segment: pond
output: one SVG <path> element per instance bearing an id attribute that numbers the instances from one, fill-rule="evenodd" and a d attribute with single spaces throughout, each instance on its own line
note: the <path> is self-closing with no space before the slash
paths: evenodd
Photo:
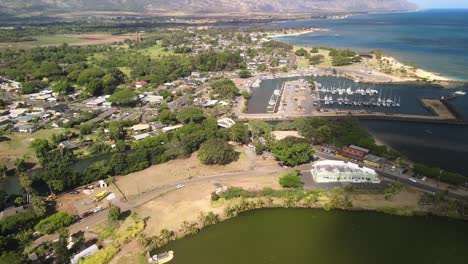
<path id="1" fill-rule="evenodd" d="M 173 250 L 175 253 L 174 264 L 198 264 L 215 263 L 232 264 L 247 263 L 264 264 L 340 263 L 355 264 L 396 263 L 465 263 L 468 256 L 468 236 L 468 223 L 439 217 L 401 217 L 372 212 L 328 211 L 316 209 L 265 209 L 244 213 L 235 218 L 207 228 L 196 235 L 172 242 L 159 251 Z"/>

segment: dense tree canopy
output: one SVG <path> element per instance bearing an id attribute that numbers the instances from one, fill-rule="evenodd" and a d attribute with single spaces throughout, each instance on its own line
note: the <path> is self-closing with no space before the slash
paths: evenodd
<path id="1" fill-rule="evenodd" d="M 233 147 L 223 140 L 219 139 L 211 139 L 206 142 L 202 144 L 198 153 L 198 157 L 201 162 L 208 165 L 223 165 L 228 164 L 234 161 L 238 158 L 238 154 Z"/>
<path id="2" fill-rule="evenodd" d="M 287 166 L 295 166 L 309 162 L 313 157 L 314 152 L 311 145 L 303 139 L 292 137 L 286 137 L 285 139 L 275 142 L 272 147 L 272 152 L 275 158 L 279 160 Z"/>
<path id="3" fill-rule="evenodd" d="M 212 83 L 211 86 L 213 90 L 213 95 L 217 96 L 218 98 L 225 99 L 233 99 L 239 92 L 239 90 L 233 81 L 228 79 L 225 79 Z"/>

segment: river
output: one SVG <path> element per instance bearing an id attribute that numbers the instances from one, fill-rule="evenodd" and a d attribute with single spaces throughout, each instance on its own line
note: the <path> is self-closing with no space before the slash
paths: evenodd
<path id="1" fill-rule="evenodd" d="M 340 263 L 355 264 L 434 263 L 464 263 L 468 257 L 468 236 L 468 226 L 465 222 L 436 217 L 401 217 L 372 212 L 334 211 L 325 211 L 317 209 L 266 209 L 244 213 L 235 218 L 207 228 L 196 235 L 172 242 L 160 251 L 174 250 L 175 254 L 173 264 L 199 264 L 214 263 L 233 264 L 246 263 L 264 264 Z"/>

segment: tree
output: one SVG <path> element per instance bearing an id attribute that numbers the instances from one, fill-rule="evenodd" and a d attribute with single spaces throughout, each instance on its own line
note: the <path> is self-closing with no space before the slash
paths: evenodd
<path id="1" fill-rule="evenodd" d="M 119 218 L 121 213 L 121 209 L 120 208 L 116 206 L 112 206 L 109 211 L 108 216 L 108 220 L 111 221 L 117 221 Z"/>
<path id="2" fill-rule="evenodd" d="M 70 262 L 71 254 L 68 248 L 69 233 L 67 229 L 62 227 L 59 231 L 59 237 L 58 241 L 53 244 L 54 251 L 55 253 L 55 257 L 56 263 L 68 263 Z"/>
<path id="3" fill-rule="evenodd" d="M 135 103 L 137 99 L 137 95 L 133 90 L 129 89 L 122 89 L 124 90 L 120 90 L 111 95 L 108 99 L 108 101 L 112 102 L 118 105 L 131 105 Z"/>
<path id="4" fill-rule="evenodd" d="M 224 165 L 230 163 L 238 158 L 238 154 L 233 147 L 223 140 L 216 138 L 209 140 L 201 145 L 200 149 L 198 153 L 198 158 L 203 164 L 210 165 Z"/>
<path id="5" fill-rule="evenodd" d="M 35 80 L 27 82 L 23 83 L 22 82 L 21 90 L 22 94 L 29 94 L 33 93 L 38 92 L 46 88 L 48 85 L 46 82 Z"/>
<path id="6" fill-rule="evenodd" d="M 249 141 L 250 137 L 250 132 L 247 126 L 243 123 L 236 123 L 229 129 L 230 133 L 230 140 L 245 144 Z"/>
<path id="7" fill-rule="evenodd" d="M 219 98 L 226 99 L 232 99 L 239 93 L 239 89 L 238 89 L 233 81 L 228 79 L 224 79 L 211 84 L 211 86 L 213 90 L 213 94 L 218 96 Z"/>
<path id="8" fill-rule="evenodd" d="M 124 128 L 122 123 L 118 122 L 111 122 L 109 125 L 108 130 L 109 128 L 109 137 L 113 140 L 120 140 L 125 138 L 125 133 Z"/>
<path id="9" fill-rule="evenodd" d="M 294 170 L 294 171 L 288 173 L 282 176 L 279 180 L 280 185 L 284 188 L 297 188 L 302 187 L 303 184 L 301 178 L 299 177 L 300 173 L 298 170 Z"/>
<path id="10" fill-rule="evenodd" d="M 44 201 L 41 197 L 33 195 L 30 199 L 30 203 L 32 207 L 34 214 L 39 217 L 44 216 L 46 212 L 46 206 Z"/>
<path id="11" fill-rule="evenodd" d="M 86 86 L 86 92 L 94 96 L 98 96 L 102 94 L 103 92 L 104 84 L 103 86 L 103 81 L 100 79 L 94 79 L 88 82 Z"/>
<path id="12" fill-rule="evenodd" d="M 204 120 L 205 117 L 202 109 L 197 107 L 189 107 L 180 111 L 177 115 L 177 119 L 182 123 L 188 124 L 189 123 L 199 123 Z"/>
<path id="13" fill-rule="evenodd" d="M 23 173 L 19 175 L 19 182 L 20 186 L 24 189 L 28 196 L 30 195 L 32 191 L 32 186 L 31 188 L 32 182 L 32 181 L 29 177 L 29 176 Z M 27 202 L 29 202 L 28 200 Z"/>
<path id="14" fill-rule="evenodd" d="M 322 55 L 314 55 L 309 58 L 309 63 L 312 65 L 317 65 L 321 63 L 324 59 L 324 56 Z"/>
<path id="15" fill-rule="evenodd" d="M 170 111 L 171 110 L 166 109 L 159 112 L 158 117 L 160 122 L 166 125 L 170 125 L 175 123 L 177 122 L 177 118 L 175 114 Z"/>
<path id="16" fill-rule="evenodd" d="M 250 78 L 252 75 L 250 71 L 245 69 L 243 71 L 242 69 L 239 73 L 239 77 L 242 78 Z"/>
<path id="17" fill-rule="evenodd" d="M 307 49 L 306 51 L 304 48 L 301 48 L 295 51 L 295 53 L 296 56 L 304 56 L 308 55 Z"/>
<path id="18" fill-rule="evenodd" d="M 56 82 L 52 87 L 53 92 L 58 93 L 61 95 L 66 95 L 70 94 L 74 92 L 74 88 L 69 82 L 65 80 L 61 80 L 61 81 Z"/>
<path id="19" fill-rule="evenodd" d="M 45 160 L 48 155 L 48 153 L 52 150 L 52 146 L 49 144 L 48 140 L 44 139 L 34 139 L 31 143 L 31 147 L 35 150 L 37 158 L 38 158 L 40 164 L 43 165 Z"/>
<path id="20" fill-rule="evenodd" d="M 26 163 L 24 159 L 22 158 L 17 158 L 15 161 L 15 165 L 17 173 L 23 173 L 26 169 Z"/>
<path id="21" fill-rule="evenodd" d="M 275 142 L 272 147 L 272 152 L 275 158 L 279 160 L 284 164 L 288 166 L 295 166 L 309 162 L 312 158 L 314 152 L 310 144 L 305 141 L 304 139 L 300 139 L 295 137 L 286 137 L 285 139 Z"/>
<path id="22" fill-rule="evenodd" d="M 61 180 L 51 180 L 47 182 L 48 185 L 52 192 L 58 191 L 57 192 L 63 191 L 64 187 L 63 181 Z"/>

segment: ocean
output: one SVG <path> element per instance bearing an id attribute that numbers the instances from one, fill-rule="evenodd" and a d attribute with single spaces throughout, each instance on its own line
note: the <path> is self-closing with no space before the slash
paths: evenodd
<path id="1" fill-rule="evenodd" d="M 458 9 L 454 10 L 428 10 L 417 12 L 359 15 L 354 15 L 344 19 L 330 20 L 309 20 L 289 21 L 272 23 L 272 25 L 284 27 L 311 27 L 328 29 L 328 31 L 306 34 L 298 36 L 290 36 L 278 38 L 279 40 L 297 45 L 310 46 L 331 46 L 339 48 L 350 48 L 360 51 L 367 51 L 381 49 L 405 63 L 414 64 L 420 68 L 439 73 L 445 76 L 462 80 L 468 80 L 468 9 Z"/>
<path id="2" fill-rule="evenodd" d="M 297 45 L 308 46 L 328 46 L 340 48 L 349 48 L 361 51 L 380 49 L 406 63 L 413 63 L 423 69 L 440 73 L 445 76 L 460 80 L 468 80 L 468 10 L 428 10 L 417 12 L 359 15 L 337 20 L 308 20 L 277 22 L 272 24 L 283 27 L 312 27 L 329 29 L 328 31 L 277 38 L 278 40 Z M 361 121 L 374 137 L 399 151 L 406 157 L 414 161 L 442 168 L 446 170 L 462 173 L 468 176 L 468 126 L 426 124 L 386 121 Z M 407 92 L 400 90 L 399 94 L 402 98 L 407 97 L 437 97 L 450 91 L 462 90 L 467 91 L 466 84 L 464 88 L 456 87 L 450 90 L 439 91 L 432 88 L 415 88 L 409 87 Z M 454 105 L 464 115 L 464 119 L 468 120 L 468 95 L 454 99 Z"/>

